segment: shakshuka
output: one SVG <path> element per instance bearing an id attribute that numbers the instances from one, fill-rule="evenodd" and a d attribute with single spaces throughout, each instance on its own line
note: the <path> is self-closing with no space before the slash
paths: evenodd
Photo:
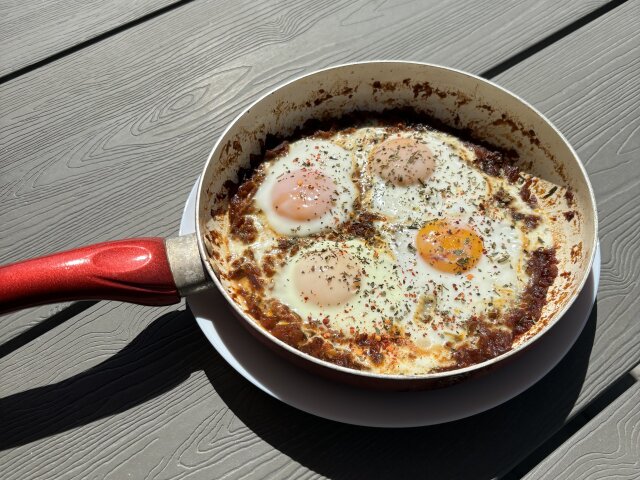
<path id="1" fill-rule="evenodd" d="M 301 132 L 262 153 L 259 164 L 233 187 L 227 207 L 213 213 L 208 234 L 213 243 L 216 270 L 225 288 L 245 312 L 272 335 L 306 354 L 340 366 L 382 374 L 417 375 L 456 369 L 482 362 L 508 351 L 515 339 L 531 328 L 539 318 L 548 290 L 558 273 L 553 219 L 545 211 L 543 197 L 564 195 L 564 189 L 520 170 L 515 154 L 499 151 L 426 124 L 413 121 L 392 121 L 376 113 L 362 114 L 318 130 Z"/>

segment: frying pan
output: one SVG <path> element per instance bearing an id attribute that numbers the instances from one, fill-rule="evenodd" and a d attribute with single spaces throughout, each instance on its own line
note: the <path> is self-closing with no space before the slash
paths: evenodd
<path id="1" fill-rule="evenodd" d="M 425 63 L 390 61 L 373 61 L 336 66 L 300 77 L 274 89 L 255 102 L 231 123 L 216 143 L 202 172 L 198 189 L 195 234 L 173 238 L 141 238 L 102 243 L 0 267 L 0 313 L 36 305 L 69 300 L 106 299 L 149 305 L 167 305 L 179 302 L 180 298 L 209 288 L 214 296 L 216 288 L 225 297 L 236 316 L 250 332 L 270 348 L 306 369 L 329 378 L 365 387 L 398 390 L 440 387 L 497 368 L 531 345 L 559 321 L 578 295 L 591 268 L 597 241 L 597 218 L 594 194 L 585 170 L 575 152 L 563 136 L 543 115 L 522 99 L 491 82 L 458 70 Z M 549 290 L 540 320 L 527 332 L 518 338 L 508 352 L 484 362 L 452 371 L 412 376 L 376 374 L 333 365 L 301 352 L 272 336 L 245 313 L 243 306 L 235 302 L 226 291 L 216 273 L 213 248 L 208 231 L 211 219 L 210 212 L 226 205 L 228 182 L 236 182 L 240 170 L 249 168 L 249 154 L 259 154 L 268 134 L 285 137 L 308 120 L 336 118 L 354 110 L 379 111 L 393 108 L 410 108 L 499 148 L 516 150 L 521 161 L 520 167 L 543 179 L 570 189 L 573 197 L 569 202 L 574 219 L 558 223 L 559 248 L 556 254 L 560 273 Z M 558 220 L 567 210 L 567 201 L 545 205 Z"/>

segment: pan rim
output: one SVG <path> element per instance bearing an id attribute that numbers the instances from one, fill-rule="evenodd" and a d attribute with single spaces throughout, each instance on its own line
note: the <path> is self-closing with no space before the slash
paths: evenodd
<path id="1" fill-rule="evenodd" d="M 195 213 L 196 237 L 201 258 L 209 277 L 226 300 L 238 315 L 255 330 L 280 347 L 295 355 L 320 367 L 350 375 L 383 382 L 400 382 L 407 383 L 443 379 L 465 375 L 484 369 L 509 358 L 533 344 L 554 326 L 566 313 L 573 304 L 584 287 L 593 265 L 598 239 L 598 218 L 595 195 L 589 176 L 578 154 L 566 138 L 552 122 L 537 109 L 521 97 L 492 81 L 459 69 L 426 62 L 398 60 L 368 60 L 334 65 L 295 77 L 272 88 L 253 102 L 234 118 L 220 135 L 215 143 L 203 168 L 198 182 Z M 387 374 L 375 373 L 347 368 L 324 361 L 303 352 L 278 339 L 262 328 L 250 317 L 241 308 L 231 297 L 218 278 L 211 266 L 199 220 L 202 197 L 205 187 L 204 180 L 215 153 L 221 146 L 222 140 L 241 118 L 270 95 L 284 87 L 321 73 L 353 66 L 371 64 L 395 64 L 414 65 L 439 69 L 468 77 L 497 89 L 521 103 L 550 127 L 567 148 L 576 161 L 588 188 L 590 213 L 593 219 L 593 236 L 590 240 L 590 254 L 582 276 L 574 293 L 562 308 L 551 317 L 546 326 L 534 335 L 516 347 L 488 360 L 462 368 L 433 373 L 410 375 Z"/>

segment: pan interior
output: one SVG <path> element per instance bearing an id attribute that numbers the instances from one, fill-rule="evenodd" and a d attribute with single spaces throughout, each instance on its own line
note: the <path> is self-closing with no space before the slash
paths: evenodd
<path id="1" fill-rule="evenodd" d="M 540 114 L 520 99 L 491 83 L 465 73 L 432 65 L 402 62 L 371 62 L 336 67 L 311 74 L 284 85 L 259 100 L 233 122 L 217 143 L 205 168 L 200 191 L 197 218 L 201 248 L 211 252 L 206 235 L 211 210 L 225 206 L 227 199 L 225 184 L 229 181 L 236 182 L 239 168 L 249 168 L 249 154 L 260 154 L 262 140 L 269 134 L 285 137 L 308 120 L 335 118 L 356 110 L 377 111 L 398 108 L 410 108 L 458 129 L 465 129 L 475 138 L 500 148 L 516 150 L 520 159 L 522 169 L 550 182 L 570 188 L 573 193 L 576 221 L 559 223 L 563 228 L 557 233 L 562 242 L 557 254 L 560 274 L 549 291 L 547 303 L 537 324 L 517 340 L 514 349 L 527 343 L 558 320 L 579 292 L 589 271 L 595 247 L 597 222 L 592 191 L 584 170 L 574 152 L 559 132 Z M 549 205 L 552 215 L 561 215 L 568 207 Z M 207 264 L 210 275 L 215 278 L 215 268 Z"/>

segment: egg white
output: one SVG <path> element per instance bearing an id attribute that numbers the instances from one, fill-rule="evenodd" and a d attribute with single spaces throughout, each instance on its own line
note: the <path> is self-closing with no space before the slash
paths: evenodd
<path id="1" fill-rule="evenodd" d="M 409 224 L 421 221 L 427 216 L 435 217 L 456 215 L 462 212 L 478 211 L 478 204 L 488 196 L 488 185 L 484 175 L 469 163 L 475 156 L 459 139 L 443 133 L 429 130 L 420 130 L 411 132 L 389 133 L 388 129 L 368 127 L 343 135 L 339 140 L 345 147 L 355 150 L 357 159 L 362 170 L 366 172 L 368 193 L 363 202 L 373 211 L 384 215 L 389 222 Z M 377 144 L 386 138 L 414 138 L 429 146 L 434 155 L 435 169 L 431 177 L 422 184 L 402 186 L 395 185 L 372 173 L 368 167 L 369 157 Z"/>
<path id="2" fill-rule="evenodd" d="M 357 191 L 352 179 L 354 167 L 351 153 L 343 148 L 328 141 L 309 138 L 291 143 L 286 154 L 281 157 L 271 161 L 266 170 L 266 175 L 254 197 L 255 204 L 261 212 L 265 223 L 271 227 L 277 234 L 292 236 L 304 236 L 325 231 L 335 227 L 347 220 L 353 211 L 353 203 L 357 195 Z M 272 203 L 272 191 L 279 177 L 305 166 L 319 171 L 331 179 L 337 188 L 335 205 L 322 216 L 306 221 L 298 221 L 290 219 L 278 214 Z"/>
<path id="3" fill-rule="evenodd" d="M 378 333 L 388 325 L 384 320 L 400 320 L 410 312 L 405 304 L 397 267 L 392 256 L 388 253 L 374 251 L 360 239 L 339 242 L 323 240 L 301 249 L 274 277 L 270 294 L 298 314 L 306 322 L 320 321 L 326 318 L 331 328 L 337 330 L 342 330 L 345 335 L 349 336 L 352 328 L 358 333 Z M 334 306 L 320 306 L 301 297 L 295 285 L 295 271 L 297 262 L 307 254 L 327 250 L 341 250 L 358 259 L 363 271 L 360 288 L 355 295 L 342 304 Z"/>
<path id="4" fill-rule="evenodd" d="M 503 310 L 513 304 L 526 285 L 528 279 L 524 269 L 525 261 L 522 251 L 522 234 L 507 222 L 485 218 L 476 218 L 465 222 L 482 236 L 485 253 L 474 267 L 460 274 L 441 272 L 426 262 L 417 251 L 416 240 L 419 229 L 403 228 L 390 235 L 388 239 L 400 267 L 403 287 L 406 292 L 411 292 L 412 302 L 411 311 L 406 317 L 407 330 L 415 332 L 414 341 L 420 346 L 443 344 L 452 340 L 462 340 L 465 335 L 465 323 L 473 316 L 487 318 L 488 312 L 494 309 Z"/>

